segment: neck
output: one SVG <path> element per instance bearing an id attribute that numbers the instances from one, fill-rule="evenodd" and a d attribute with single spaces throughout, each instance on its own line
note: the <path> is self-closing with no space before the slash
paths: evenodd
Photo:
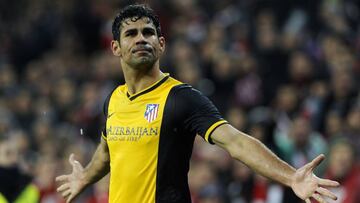
<path id="1" fill-rule="evenodd" d="M 135 69 L 131 67 L 130 67 L 126 64 L 122 64 L 122 69 L 124 74 L 124 78 L 130 94 L 135 94 L 140 91 L 148 87 L 153 84 L 165 75 L 160 71 L 159 66 L 159 61 L 157 61 L 151 68 Z"/>

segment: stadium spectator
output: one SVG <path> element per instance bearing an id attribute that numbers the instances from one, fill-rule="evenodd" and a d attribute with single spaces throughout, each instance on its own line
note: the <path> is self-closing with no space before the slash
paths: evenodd
<path id="1" fill-rule="evenodd" d="M 360 169 L 358 163 L 356 162 L 354 149 L 350 142 L 342 138 L 335 140 L 330 149 L 329 165 L 326 173 L 326 177 L 331 178 L 337 180 L 341 183 L 341 187 L 333 190 L 333 192 L 337 194 L 340 198 L 335 202 L 344 203 L 356 203 L 360 201 L 360 195 L 358 189 L 360 186 Z"/>

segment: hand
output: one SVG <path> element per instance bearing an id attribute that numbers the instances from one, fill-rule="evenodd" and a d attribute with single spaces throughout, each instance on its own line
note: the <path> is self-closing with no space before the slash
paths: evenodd
<path id="1" fill-rule="evenodd" d="M 334 194 L 324 187 L 335 187 L 340 186 L 338 182 L 326 179 L 322 179 L 315 176 L 313 172 L 316 167 L 324 160 L 325 156 L 321 154 L 309 163 L 302 167 L 296 170 L 291 186 L 296 195 L 302 199 L 307 203 L 311 203 L 310 199 L 311 197 L 321 203 L 328 203 L 323 197 L 328 197 L 334 200 L 338 199 Z"/>
<path id="2" fill-rule="evenodd" d="M 77 195 L 81 193 L 81 191 L 85 188 L 86 184 L 84 182 L 84 172 L 83 174 L 84 169 L 80 163 L 74 159 L 74 154 L 70 154 L 69 161 L 72 166 L 72 173 L 67 175 L 63 175 L 56 177 L 56 181 L 60 181 L 64 183 L 57 188 L 57 192 L 61 193 L 61 194 L 64 198 L 66 201 L 66 203 L 70 203 Z"/>

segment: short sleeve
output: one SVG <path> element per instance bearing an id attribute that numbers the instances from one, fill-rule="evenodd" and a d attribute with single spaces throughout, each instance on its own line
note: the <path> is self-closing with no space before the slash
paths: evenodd
<path id="1" fill-rule="evenodd" d="M 205 139 L 208 143 L 214 144 L 211 139 L 211 135 L 214 130 L 218 127 L 228 122 L 222 118 L 222 117 L 218 110 L 210 100 L 199 91 L 188 85 L 183 84 L 179 87 L 177 87 L 175 105 L 176 110 L 177 114 L 180 118 L 180 122 L 183 126 L 184 129 L 190 132 L 195 133 L 199 135 Z"/>

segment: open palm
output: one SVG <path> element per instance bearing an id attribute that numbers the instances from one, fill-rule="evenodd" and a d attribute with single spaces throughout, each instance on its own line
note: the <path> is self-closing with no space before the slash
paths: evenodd
<path id="1" fill-rule="evenodd" d="M 325 187 L 335 187 L 339 185 L 338 182 L 326 179 L 322 179 L 316 176 L 313 172 L 316 167 L 325 159 L 324 155 L 320 155 L 309 163 L 302 167 L 297 170 L 293 179 L 291 187 L 297 196 L 306 201 L 306 203 L 311 203 L 310 198 L 314 198 L 316 200 L 321 203 L 325 203 L 327 202 L 323 197 L 328 197 L 335 200 L 338 198 Z"/>
<path id="2" fill-rule="evenodd" d="M 58 192 L 62 194 L 66 201 L 66 203 L 70 203 L 85 187 L 85 185 L 83 182 L 84 175 L 83 174 L 84 169 L 80 163 L 74 159 L 74 154 L 70 154 L 69 161 L 72 166 L 72 173 L 67 175 L 63 175 L 56 177 L 56 181 L 59 181 L 63 183 L 57 188 Z"/>

